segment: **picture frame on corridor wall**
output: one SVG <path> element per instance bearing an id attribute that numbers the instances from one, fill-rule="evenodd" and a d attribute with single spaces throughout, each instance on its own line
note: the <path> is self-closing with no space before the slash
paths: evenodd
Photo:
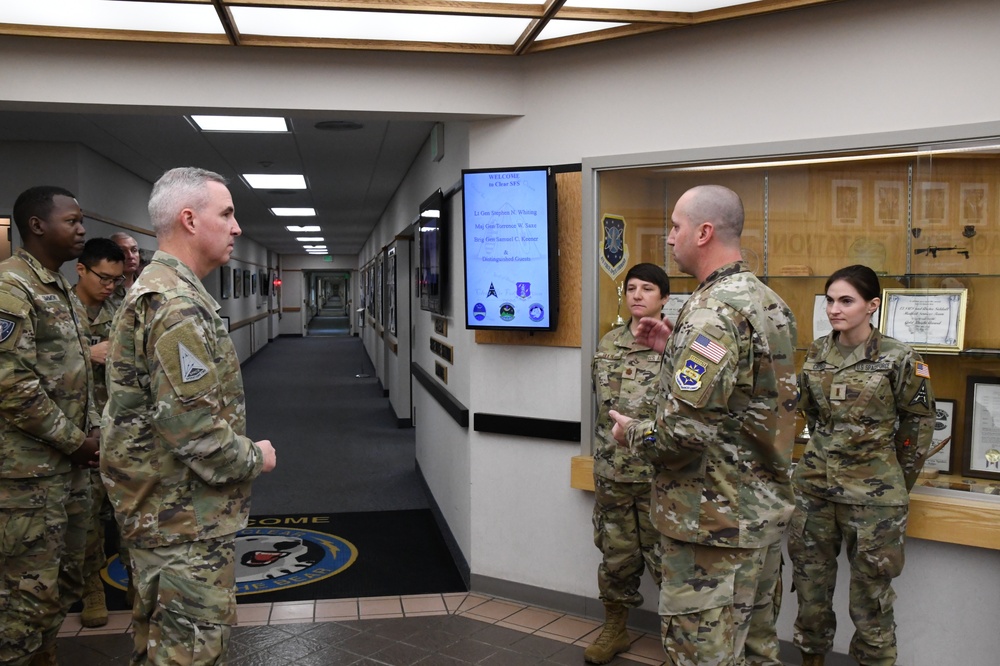
<path id="1" fill-rule="evenodd" d="M 238 268 L 233 268 L 233 295 L 234 299 L 240 298 L 242 295 L 242 287 L 243 283 L 242 278 L 242 271 Z"/>
<path id="2" fill-rule="evenodd" d="M 962 474 L 966 476 L 996 480 L 1000 480 L 1000 377 L 969 376 L 967 380 L 965 410 L 966 420 L 965 424 L 966 442 Z"/>
<path id="3" fill-rule="evenodd" d="M 832 183 L 832 222 L 834 226 L 860 226 L 862 206 L 862 189 L 860 180 L 854 180 L 834 179 Z"/>
<path id="4" fill-rule="evenodd" d="M 954 431 L 954 417 L 956 400 L 936 399 L 936 416 L 931 447 L 931 451 L 943 442 L 952 438 Z M 951 474 L 951 462 L 952 442 L 949 442 L 924 462 L 924 470 L 934 470 L 942 474 Z"/>
<path id="5" fill-rule="evenodd" d="M 249 298 L 251 294 L 251 273 L 249 269 L 242 269 L 243 291 L 244 297 Z"/>
<path id="6" fill-rule="evenodd" d="M 882 333 L 908 344 L 920 352 L 957 354 L 964 349 L 964 340 L 968 290 L 957 288 L 945 289 L 883 289 L 879 325 Z"/>
<path id="7" fill-rule="evenodd" d="M 229 266 L 224 265 L 220 267 L 220 296 L 223 300 L 231 298 L 232 293 L 232 274 Z"/>

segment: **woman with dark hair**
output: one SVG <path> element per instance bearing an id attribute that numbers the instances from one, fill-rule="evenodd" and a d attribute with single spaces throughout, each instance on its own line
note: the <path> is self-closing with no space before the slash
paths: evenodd
<path id="1" fill-rule="evenodd" d="M 605 607 L 606 619 L 602 632 L 584 654 L 587 663 L 608 664 L 618 653 L 629 649 L 631 642 L 626 626 L 628 608 L 641 605 L 642 597 L 638 590 L 645 565 L 659 586 L 661 568 L 654 552 L 661 536 L 650 521 L 650 498 L 653 470 L 649 462 L 626 447 L 619 447 L 611 433 L 614 423 L 608 414 L 611 409 L 639 419 L 652 419 L 656 414 L 661 354 L 635 341 L 636 326 L 643 317 L 659 317 L 669 295 L 669 280 L 663 268 L 650 263 L 640 263 L 631 267 L 625 278 L 625 298 L 631 317 L 626 324 L 610 331 L 600 341 L 592 367 L 597 410 L 594 463 L 595 505 L 593 517 L 595 543 L 603 555 L 598 573 L 599 595 Z"/>
<path id="2" fill-rule="evenodd" d="M 790 524 L 788 547 L 799 605 L 793 640 L 803 653 L 803 666 L 820 666 L 833 643 L 837 623 L 832 605 L 840 543 L 846 544 L 850 570 L 850 613 L 856 629 L 849 652 L 862 665 L 888 666 L 895 663 L 897 654 L 891 580 L 901 572 L 904 561 L 903 545 L 908 511 L 908 494 L 915 482 L 932 439 L 935 415 L 929 368 L 909 345 L 881 334 L 869 321 L 880 304 L 880 284 L 874 271 L 860 264 L 838 269 L 826 282 L 826 312 L 833 329 L 828 335 L 813 342 L 806 356 L 800 378 L 800 409 L 805 413 L 811 437 L 793 475 L 797 504 Z"/>

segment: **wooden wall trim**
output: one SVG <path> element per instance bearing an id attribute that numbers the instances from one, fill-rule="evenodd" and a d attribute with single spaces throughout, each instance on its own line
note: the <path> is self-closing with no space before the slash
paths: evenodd
<path id="1" fill-rule="evenodd" d="M 469 424 L 469 410 L 439 383 L 436 378 L 414 361 L 411 365 L 411 374 L 428 392 L 449 415 L 463 428 L 467 428 Z"/>
<path id="2" fill-rule="evenodd" d="M 230 325 L 230 332 L 234 331 L 252 324 L 255 322 L 268 317 L 271 314 L 267 313 L 263 313 L 253 317 L 245 319 Z"/>

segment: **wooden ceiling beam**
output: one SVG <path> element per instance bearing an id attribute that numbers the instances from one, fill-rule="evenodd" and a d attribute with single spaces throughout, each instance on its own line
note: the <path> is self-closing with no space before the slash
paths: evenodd
<path id="1" fill-rule="evenodd" d="M 477 16 L 508 18 L 540 18 L 545 13 L 541 5 L 521 5 L 509 3 L 497 3 L 425 0 L 223 0 L 227 5 L 234 6 L 355 11 Z"/>
<path id="2" fill-rule="evenodd" d="M 0 23 L 0 34 L 24 36 L 77 39 L 94 39 L 98 40 L 165 43 L 229 45 L 229 40 L 225 34 L 213 34 L 169 32 L 83 28 L 73 28 L 58 26 L 46 26 Z"/>
<path id="3" fill-rule="evenodd" d="M 514 54 L 519 55 L 525 52 L 534 42 L 553 16 L 557 14 L 566 0 L 547 0 L 544 7 L 543 16 L 532 21 L 516 41 L 514 47 Z"/>
<path id="4" fill-rule="evenodd" d="M 251 35 L 243 35 L 240 42 L 244 46 L 290 47 L 299 48 L 314 48 L 352 50 L 393 51 L 488 55 L 514 55 L 512 47 L 500 45 L 480 44 L 377 40 L 328 39 Z"/>
<path id="5" fill-rule="evenodd" d="M 224 2 L 224 0 L 211 0 L 216 11 L 221 24 L 231 45 L 236 46 L 240 46 L 240 35 L 232 16 L 230 9 Z"/>

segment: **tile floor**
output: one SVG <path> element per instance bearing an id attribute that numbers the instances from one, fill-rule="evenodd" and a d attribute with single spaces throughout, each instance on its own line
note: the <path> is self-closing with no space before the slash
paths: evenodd
<path id="1" fill-rule="evenodd" d="M 232 631 L 229 666 L 411 666 L 457 666 L 477 663 L 486 666 L 583 665 L 583 650 L 596 637 L 600 624 L 593 620 L 472 593 L 462 593 L 238 605 L 239 626 Z M 61 663 L 71 654 L 73 666 L 126 665 L 131 645 L 129 612 L 111 612 L 108 625 L 97 629 L 81 628 L 78 614 L 71 614 L 62 627 L 58 649 Z M 632 648 L 611 662 L 612 666 L 660 665 L 664 658 L 658 636 L 634 632 Z"/>

